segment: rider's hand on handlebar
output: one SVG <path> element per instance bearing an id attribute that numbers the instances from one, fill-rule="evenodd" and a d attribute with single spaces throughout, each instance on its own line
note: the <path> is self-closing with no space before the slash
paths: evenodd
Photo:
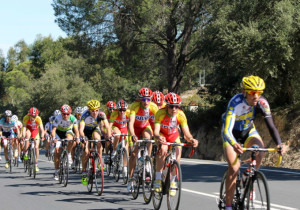
<path id="1" fill-rule="evenodd" d="M 236 153 L 241 154 L 243 153 L 243 148 L 240 144 L 236 143 L 237 144 L 233 145 L 233 148 Z"/>
<path id="2" fill-rule="evenodd" d="M 166 142 L 166 138 L 162 136 L 160 136 L 156 138 L 158 144 L 160 144 L 164 142 Z"/>
<path id="3" fill-rule="evenodd" d="M 285 152 L 286 154 L 286 146 L 283 144 L 279 144 L 281 145 L 277 145 L 278 150 L 278 154 L 279 152 L 282 156 Z"/>
<path id="4" fill-rule="evenodd" d="M 190 142 L 191 143 L 193 144 L 193 147 L 197 147 L 198 145 L 198 140 L 194 139 L 191 139 Z"/>
<path id="5" fill-rule="evenodd" d="M 137 136 L 135 135 L 133 136 L 132 137 L 132 141 L 135 142 L 138 140 Z"/>

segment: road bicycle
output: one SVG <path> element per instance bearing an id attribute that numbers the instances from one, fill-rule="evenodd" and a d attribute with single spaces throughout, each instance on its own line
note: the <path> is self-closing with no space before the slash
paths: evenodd
<path id="1" fill-rule="evenodd" d="M 116 155 L 113 160 L 112 166 L 113 170 L 113 175 L 117 183 L 119 181 L 120 175 L 121 173 L 122 175 L 123 183 L 126 184 L 127 184 L 128 178 L 128 170 L 129 161 L 127 151 L 125 145 L 125 137 L 130 135 L 127 134 L 114 134 L 114 136 L 121 136 L 120 141 L 117 147 L 117 151 Z"/>
<path id="2" fill-rule="evenodd" d="M 30 143 L 28 150 L 28 159 L 26 160 L 24 160 L 24 169 L 25 173 L 27 171 L 29 176 L 35 178 L 36 176 L 36 169 L 35 171 L 36 159 L 35 142 L 35 141 L 39 139 L 29 138 L 31 139 L 25 139 L 25 141 L 29 141 Z"/>
<path id="3" fill-rule="evenodd" d="M 7 146 L 8 156 L 9 172 L 12 173 L 12 166 L 15 165 L 14 158 L 15 160 L 13 152 L 13 142 L 14 138 L 9 138 L 1 137 L 1 139 L 6 140 L 7 140 Z"/>
<path id="4" fill-rule="evenodd" d="M 194 153 L 194 148 L 191 143 L 180 143 L 172 142 L 174 143 L 168 142 L 164 142 L 160 144 L 171 146 L 171 152 L 168 152 L 166 157 L 162 174 L 162 190 L 161 192 L 157 192 L 153 190 L 153 205 L 155 210 L 160 209 L 163 198 L 163 195 L 167 195 L 167 203 L 168 209 L 179 209 L 181 193 L 182 178 L 182 174 L 180 165 L 176 159 L 176 149 L 174 149 L 178 146 L 187 147 L 192 147 L 192 149 L 188 157 L 192 157 Z M 170 190 L 176 191 L 175 195 L 170 195 Z M 170 186 L 172 177 L 173 179 L 174 184 L 175 183 L 172 187 Z"/>
<path id="5" fill-rule="evenodd" d="M 95 185 L 98 195 L 102 195 L 104 186 L 104 178 L 103 167 L 102 158 L 98 155 L 97 148 L 97 144 L 98 142 L 107 141 L 105 140 L 86 140 L 89 142 L 89 146 L 90 150 L 89 155 L 87 167 L 88 168 L 87 173 L 87 180 L 88 184 L 87 186 L 88 192 L 91 192 L 93 187 L 93 183 L 95 180 Z"/>
<path id="6" fill-rule="evenodd" d="M 137 140 L 136 143 L 135 148 L 137 145 L 138 149 L 138 154 L 136 162 L 136 166 L 132 179 L 132 184 L 133 188 L 132 191 L 132 195 L 133 199 L 137 199 L 139 193 L 140 185 L 142 185 L 143 195 L 144 200 L 146 204 L 150 203 L 152 197 L 152 193 L 154 172 L 152 161 L 152 160 L 148 154 L 148 150 L 147 145 L 149 143 L 153 143 L 156 141 L 152 140 L 145 139 L 143 140 Z"/>
<path id="7" fill-rule="evenodd" d="M 83 152 L 83 150 L 81 144 L 79 143 L 80 144 L 76 144 L 75 148 L 74 157 L 75 166 L 74 167 L 74 173 L 79 172 L 77 173 L 81 173 L 81 159 Z"/>
<path id="8" fill-rule="evenodd" d="M 68 183 L 69 171 L 69 161 L 68 156 L 69 154 L 67 150 L 67 145 L 69 141 L 73 141 L 73 139 L 60 139 L 56 141 L 61 141 L 61 146 L 62 150 L 59 161 L 60 161 L 58 176 L 59 178 L 59 183 L 62 184 L 63 182 L 63 186 L 66 187 Z"/>
<path id="9" fill-rule="evenodd" d="M 249 165 L 247 169 L 242 172 L 240 167 L 236 181 L 236 186 L 232 206 L 232 208 L 236 210 L 243 209 L 265 209 L 270 210 L 270 195 L 268 187 L 267 180 L 264 174 L 256 168 L 256 154 L 259 152 L 278 152 L 279 148 L 260 148 L 257 146 L 253 146 L 250 148 L 243 148 L 243 151 L 247 151 L 251 152 L 251 160 Z M 225 209 L 226 203 L 226 192 L 225 188 L 226 184 L 226 179 L 228 175 L 228 169 L 226 169 L 221 182 L 220 191 L 219 197 L 217 202 L 219 209 Z M 280 154 L 276 166 L 279 166 L 282 160 L 282 156 Z M 233 164 L 233 165 L 239 160 L 239 155 Z M 246 163 L 245 162 L 241 162 L 241 165 Z"/>

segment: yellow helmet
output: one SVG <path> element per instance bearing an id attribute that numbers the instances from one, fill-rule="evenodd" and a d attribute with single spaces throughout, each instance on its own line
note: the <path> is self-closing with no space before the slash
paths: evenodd
<path id="1" fill-rule="evenodd" d="M 88 101 L 87 105 L 88 109 L 93 110 L 91 109 L 96 109 L 100 108 L 100 102 L 97 100 L 92 100 Z"/>
<path id="2" fill-rule="evenodd" d="M 264 80 L 257 76 L 256 76 L 250 75 L 252 76 L 244 77 L 243 78 L 241 84 L 241 88 L 248 90 L 263 91 L 265 88 L 265 84 Z"/>

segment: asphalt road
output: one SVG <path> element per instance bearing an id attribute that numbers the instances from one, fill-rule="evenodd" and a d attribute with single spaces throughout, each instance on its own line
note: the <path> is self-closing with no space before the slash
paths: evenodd
<path id="1" fill-rule="evenodd" d="M 136 200 L 132 200 L 131 194 L 127 193 L 126 186 L 116 182 L 110 177 L 105 179 L 105 184 L 104 191 L 102 196 L 98 196 L 95 191 L 91 194 L 87 192 L 87 188 L 81 184 L 81 175 L 70 173 L 69 182 L 68 186 L 64 187 L 53 179 L 53 163 L 46 160 L 42 150 L 39 165 L 40 170 L 37 175 L 36 179 L 29 177 L 23 170 L 23 165 L 18 168 L 13 168 L 13 173 L 10 174 L 4 167 L 4 159 L 0 163 L 0 209 L 21 209 L 25 210 L 56 209 L 72 210 L 95 209 L 153 209 L 152 201 L 149 205 L 144 204 L 142 193 Z M 226 163 L 211 161 L 188 159 L 182 159 L 183 182 L 180 209 L 201 209 L 205 210 L 210 209 L 217 209 L 216 199 L 219 190 L 221 178 L 223 173 L 226 168 Z M 300 209 L 300 170 L 294 170 L 274 168 L 261 168 L 268 180 L 269 187 L 271 194 L 271 205 L 272 209 Z M 167 209 L 166 198 L 163 199 L 162 209 Z M 4 158 L 2 150 L 2 158 Z"/>

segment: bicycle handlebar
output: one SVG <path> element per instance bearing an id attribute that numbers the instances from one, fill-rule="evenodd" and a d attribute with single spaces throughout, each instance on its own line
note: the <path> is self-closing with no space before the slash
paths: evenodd
<path id="1" fill-rule="evenodd" d="M 181 146 L 188 147 L 192 147 L 192 149 L 189 155 L 187 156 L 190 158 L 194 155 L 195 149 L 193 146 L 193 144 L 189 143 L 183 143 L 171 142 L 173 143 L 169 142 L 163 142 L 160 144 L 171 146 Z"/>
<path id="2" fill-rule="evenodd" d="M 253 153 L 260 152 L 277 152 L 281 149 L 275 148 L 255 148 L 257 147 L 253 148 L 254 147 L 250 148 L 243 148 L 244 153 L 246 151 L 255 152 Z M 283 158 L 281 154 L 280 153 L 276 164 L 275 165 L 277 168 L 281 163 Z M 239 156 L 238 154 L 234 162 L 233 163 L 234 166 L 237 162 L 239 158 Z"/>
<path id="3" fill-rule="evenodd" d="M 155 143 L 155 141 L 153 140 L 145 139 L 141 139 L 136 141 L 138 143 Z"/>

